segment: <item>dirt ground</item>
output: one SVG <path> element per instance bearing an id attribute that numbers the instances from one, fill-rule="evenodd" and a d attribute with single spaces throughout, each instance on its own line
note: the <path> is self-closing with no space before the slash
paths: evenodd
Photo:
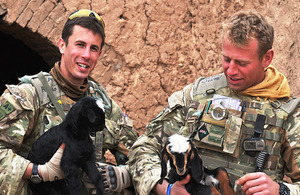
<path id="1" fill-rule="evenodd" d="M 106 44 L 101 59 L 93 74 L 94 78 L 105 87 L 111 96 L 129 116 L 134 122 L 135 129 L 142 135 L 148 122 L 158 114 L 166 105 L 167 97 L 192 82 L 201 76 L 210 76 L 221 72 L 220 54 L 221 50 L 221 31 L 222 23 L 233 13 L 239 10 L 254 9 L 260 12 L 267 17 L 275 29 L 275 39 L 274 46 L 275 54 L 272 65 L 279 69 L 288 79 L 293 94 L 299 97 L 300 93 L 299 37 L 300 31 L 300 0 L 240 0 L 232 1 L 200 0 L 196 1 L 160 0 L 105 1 L 101 0 L 92 2 L 91 6 L 101 14 L 106 24 Z"/>

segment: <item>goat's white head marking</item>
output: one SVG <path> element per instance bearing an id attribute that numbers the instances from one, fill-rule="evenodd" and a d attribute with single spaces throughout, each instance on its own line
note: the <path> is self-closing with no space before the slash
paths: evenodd
<path id="1" fill-rule="evenodd" d="M 187 152 L 190 146 L 189 143 L 188 138 L 186 138 L 180 135 L 176 134 L 175 134 L 169 137 L 169 146 L 172 153 L 176 152 L 178 153 L 182 153 Z"/>
<path id="2" fill-rule="evenodd" d="M 169 156 L 172 160 L 172 162 L 176 169 L 177 174 L 180 175 L 184 175 L 188 169 L 187 168 L 188 160 L 188 156 L 190 156 L 191 149 L 191 145 L 190 144 L 189 139 L 177 134 L 174 134 L 168 138 L 168 145 L 166 148 L 166 149 L 169 154 Z"/>
<path id="3" fill-rule="evenodd" d="M 101 108 L 104 113 L 105 113 L 104 105 L 100 100 L 96 100 L 96 104 Z"/>

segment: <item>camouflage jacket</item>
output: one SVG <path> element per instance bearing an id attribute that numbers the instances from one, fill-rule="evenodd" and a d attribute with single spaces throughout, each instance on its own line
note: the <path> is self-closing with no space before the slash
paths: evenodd
<path id="1" fill-rule="evenodd" d="M 27 194 L 27 181 L 23 180 L 22 177 L 29 162 L 26 158 L 34 141 L 44 132 L 56 125 L 62 122 L 62 118 L 58 114 L 48 97 L 44 89 L 36 75 L 32 76 L 25 76 L 20 79 L 21 83 L 17 85 L 9 85 L 0 98 L 0 189 L 0 194 Z M 132 121 L 122 111 L 115 101 L 110 98 L 102 86 L 92 81 L 89 81 L 89 87 L 86 93 L 87 96 L 92 96 L 103 101 L 105 107 L 106 127 L 103 132 L 104 136 L 103 140 L 96 142 L 99 146 L 103 143 L 101 152 L 107 149 L 118 151 L 126 155 L 128 154 L 129 149 L 137 138 L 137 134 L 133 128 Z M 66 113 L 75 102 L 71 99 L 67 97 L 57 84 L 49 73 L 44 73 L 49 85 L 58 99 Z"/>
<path id="2" fill-rule="evenodd" d="M 255 120 L 259 114 L 266 116 L 262 137 L 266 143 L 266 150 L 270 155 L 267 162 L 264 167 L 264 172 L 269 176 L 276 181 L 283 181 L 283 176 L 290 179 L 292 184 L 285 183 L 290 189 L 292 194 L 300 194 L 299 185 L 300 187 L 300 160 L 298 157 L 300 150 L 300 114 L 299 99 L 279 100 L 271 102 L 267 100 L 254 97 L 238 95 L 228 87 L 225 75 L 221 74 L 207 78 L 199 78 L 196 82 L 186 86 L 183 90 L 176 92 L 169 97 L 167 107 L 155 118 L 148 124 L 144 135 L 140 136 L 131 149 L 129 153 L 129 165 L 133 183 L 137 193 L 141 195 L 149 194 L 160 178 L 161 170 L 161 152 L 162 148 L 165 144 L 167 137 L 175 133 L 181 134 L 192 139 L 206 167 L 212 169 L 220 166 L 225 167 L 229 174 L 231 181 L 234 185 L 235 180 L 247 173 L 255 172 L 255 158 L 245 154 L 242 144 L 242 140 L 253 137 Z M 219 106 L 217 97 L 225 98 L 228 102 L 232 101 L 229 108 L 223 109 L 217 109 L 217 107 L 225 107 L 224 102 Z M 246 106 L 242 109 L 233 109 L 236 105 L 240 105 L 244 101 Z M 239 110 L 244 110 L 242 114 Z"/>

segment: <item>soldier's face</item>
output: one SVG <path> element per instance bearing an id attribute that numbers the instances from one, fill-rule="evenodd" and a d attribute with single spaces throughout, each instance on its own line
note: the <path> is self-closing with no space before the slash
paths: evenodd
<path id="1" fill-rule="evenodd" d="M 62 55 L 60 68 L 63 75 L 70 81 L 75 84 L 82 84 L 83 82 L 88 76 L 94 68 L 101 53 L 101 47 L 102 37 L 98 34 L 94 33 L 90 30 L 77 25 L 74 25 L 73 32 L 68 41 L 68 45 L 66 45 L 65 41 L 62 39 L 59 40 L 59 48 Z"/>
<path id="2" fill-rule="evenodd" d="M 228 83 L 231 89 L 238 91 L 244 90 L 261 82 L 264 78 L 264 70 L 268 65 L 264 60 L 260 61 L 258 53 L 258 44 L 257 40 L 251 40 L 247 46 L 243 46 L 242 48 L 234 46 L 226 37 L 223 39 L 222 54 L 222 62 L 223 70 L 227 78 Z"/>

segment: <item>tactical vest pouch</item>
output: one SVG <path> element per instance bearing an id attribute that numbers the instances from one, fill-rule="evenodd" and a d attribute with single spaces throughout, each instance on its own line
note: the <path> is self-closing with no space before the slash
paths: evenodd
<path id="1" fill-rule="evenodd" d="M 103 147 L 103 135 L 104 137 L 103 131 L 99 131 L 101 132 L 96 132 L 95 136 L 91 136 L 91 138 L 93 141 L 95 148 L 95 153 L 96 159 L 97 161 L 101 161 L 103 157 L 102 151 Z"/>
<path id="2" fill-rule="evenodd" d="M 201 139 L 201 142 L 212 145 L 216 146 L 221 148 L 222 146 L 223 141 L 225 132 L 223 127 L 217 126 L 218 125 L 207 124 L 203 124 L 205 125 L 208 132 L 207 136 L 206 136 Z M 200 129 L 200 134 L 201 132 L 202 129 Z"/>
<path id="3" fill-rule="evenodd" d="M 226 133 L 224 141 L 223 150 L 224 152 L 232 154 L 235 152 L 236 148 L 239 143 L 241 133 L 242 119 L 236 116 L 230 116 L 226 122 L 226 125 L 225 129 Z"/>
<path id="4" fill-rule="evenodd" d="M 198 130 L 199 136 L 202 142 L 207 144 L 216 146 L 220 148 L 222 147 L 222 144 L 224 139 L 225 131 L 226 119 L 218 120 L 213 119 L 209 113 L 211 112 L 205 112 L 203 115 L 202 120 L 204 123 Z"/>
<path id="5" fill-rule="evenodd" d="M 201 148 L 209 148 L 219 152 L 222 152 L 236 156 L 238 155 L 238 150 L 236 149 L 239 144 L 239 139 L 240 141 L 242 123 L 241 112 L 237 110 L 233 109 L 228 109 L 216 110 L 216 105 L 211 105 L 205 112 L 201 120 L 201 124 L 197 130 L 199 135 L 194 138 L 199 141 L 197 145 Z"/>

